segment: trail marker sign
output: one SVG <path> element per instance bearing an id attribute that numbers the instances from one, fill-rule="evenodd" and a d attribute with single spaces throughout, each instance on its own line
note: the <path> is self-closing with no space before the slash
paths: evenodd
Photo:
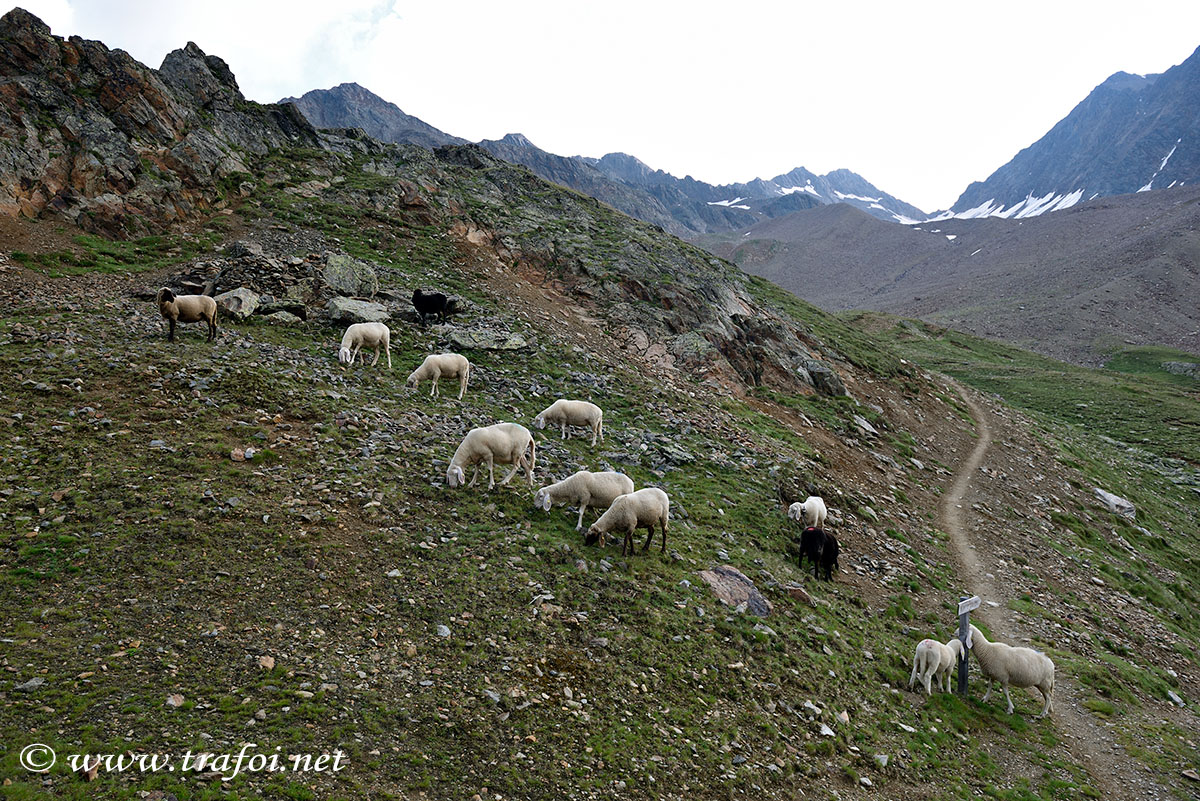
<path id="1" fill-rule="evenodd" d="M 981 605 L 981 599 L 978 595 L 969 597 L 961 597 L 958 605 L 959 623 L 958 638 L 963 646 L 962 656 L 958 664 L 958 693 L 965 697 L 967 693 L 968 663 L 970 632 L 969 613 Z"/>

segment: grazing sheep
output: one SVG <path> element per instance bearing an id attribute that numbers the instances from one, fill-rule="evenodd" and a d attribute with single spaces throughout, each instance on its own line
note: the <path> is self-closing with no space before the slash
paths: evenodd
<path id="1" fill-rule="evenodd" d="M 536 444 L 527 428 L 515 423 L 500 423 L 485 427 L 471 429 L 455 451 L 446 474 L 447 483 L 452 489 L 465 483 L 464 467 L 475 466 L 469 486 L 474 486 L 478 477 L 480 463 L 486 462 L 489 475 L 489 490 L 495 487 L 493 466 L 495 462 L 514 465 L 508 475 L 501 481 L 501 485 L 506 485 L 521 466 L 525 468 L 531 489 L 533 485 L 533 473 L 536 460 Z M 528 449 L 530 453 L 528 460 L 525 453 Z"/>
<path id="2" fill-rule="evenodd" d="M 954 638 L 944 644 L 931 639 L 923 639 L 917 646 L 914 657 L 913 669 L 908 686 L 911 690 L 915 681 L 921 681 L 927 694 L 931 696 L 931 681 L 935 679 L 940 690 L 950 693 L 951 671 L 963 656 L 963 647 L 960 639 Z"/>
<path id="3" fill-rule="evenodd" d="M 406 386 L 415 389 L 421 380 L 432 380 L 431 397 L 438 394 L 438 381 L 440 377 L 453 378 L 457 377 L 460 381 L 460 391 L 457 399 L 462 399 L 468 384 L 471 366 L 467 358 L 461 355 L 452 353 L 432 354 L 426 357 L 422 364 L 407 377 Z"/>
<path id="4" fill-rule="evenodd" d="M 1007 714 L 1012 714 L 1014 708 L 1008 689 L 1010 685 L 1017 688 L 1036 687 L 1044 697 L 1044 706 L 1038 718 L 1044 717 L 1053 707 L 1052 697 L 1055 683 L 1054 664 L 1046 655 L 1031 648 L 1011 646 L 1003 643 L 988 641 L 975 626 L 971 624 L 967 641 L 978 662 L 983 676 L 989 680 L 988 689 L 982 700 L 986 703 L 992 689 L 992 681 L 1000 681 L 1007 703 Z"/>
<path id="5" fill-rule="evenodd" d="M 538 489 L 534 497 L 534 506 L 548 512 L 553 504 L 575 503 L 579 505 L 579 516 L 575 530 L 581 530 L 583 517 L 588 506 L 595 508 L 609 508 L 617 496 L 634 493 L 634 482 L 623 474 L 615 471 L 593 472 L 581 470 L 561 481 Z"/>
<path id="6" fill-rule="evenodd" d="M 803 570 L 805 557 L 811 562 L 814 573 L 814 578 L 818 577 L 817 571 L 820 563 L 821 555 L 826 539 L 826 534 L 822 529 L 814 527 L 807 527 L 802 531 L 800 543 L 800 553 L 797 565 Z"/>
<path id="7" fill-rule="evenodd" d="M 616 531 L 623 533 L 622 555 L 634 552 L 633 533 L 637 528 L 644 527 L 648 529 L 648 536 L 642 551 L 648 550 L 653 539 L 655 523 L 661 526 L 662 534 L 662 552 L 665 553 L 669 514 L 669 498 L 663 490 L 656 488 L 645 488 L 635 492 L 618 496 L 609 507 L 588 529 L 584 542 L 589 545 L 598 543 L 603 546 L 605 534 Z"/>
<path id="8" fill-rule="evenodd" d="M 561 425 L 562 439 L 568 439 L 568 426 L 589 426 L 592 432 L 592 446 L 596 445 L 597 437 L 603 441 L 603 411 L 595 404 L 585 401 L 558 399 L 534 418 L 534 425 L 540 429 L 544 429 L 548 423 Z"/>
<path id="9" fill-rule="evenodd" d="M 390 350 L 390 331 L 386 325 L 380 322 L 365 322 L 351 325 L 347 328 L 341 341 L 339 352 L 339 362 L 345 365 L 352 365 L 359 354 L 363 346 L 374 347 L 374 358 L 370 365 L 374 366 L 378 360 L 381 344 L 386 354 L 388 368 L 391 369 Z"/>
<path id="10" fill-rule="evenodd" d="M 412 302 L 420 318 L 422 324 L 425 325 L 427 316 L 436 316 L 439 322 L 445 322 L 446 316 L 456 311 L 457 300 L 439 292 L 425 293 L 420 289 L 415 289 L 412 296 Z"/>
<path id="11" fill-rule="evenodd" d="M 840 570 L 839 559 L 839 545 L 835 536 L 829 532 L 825 532 L 825 540 L 820 555 L 820 566 L 824 568 L 826 581 L 832 581 L 832 572 L 835 568 Z M 814 578 L 817 574 L 814 570 Z"/>
<path id="12" fill-rule="evenodd" d="M 788 515 L 790 519 L 798 521 L 803 525 L 823 529 L 827 516 L 827 508 L 822 498 L 815 496 L 808 496 L 804 502 L 795 502 L 788 508 Z"/>
<path id="13" fill-rule="evenodd" d="M 164 287 L 157 292 L 157 300 L 162 317 L 169 321 L 169 341 L 174 342 L 176 322 L 188 323 L 204 321 L 208 324 L 207 342 L 215 339 L 217 332 L 217 304 L 213 298 L 205 295 L 176 295 L 169 289 Z"/>

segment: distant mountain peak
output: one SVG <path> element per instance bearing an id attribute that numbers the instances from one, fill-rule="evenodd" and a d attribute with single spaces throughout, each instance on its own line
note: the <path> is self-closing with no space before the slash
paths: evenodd
<path id="1" fill-rule="evenodd" d="M 1200 47 L 1188 59 L 1161 74 L 1139 75 L 1119 71 L 1108 77 L 1048 132 L 983 181 L 970 184 L 945 216 L 967 218 L 992 216 L 1024 218 L 1065 209 L 1093 198 L 1193 184 L 1200 180 L 1200 149 L 1188 145 L 1200 136 Z"/>
<path id="2" fill-rule="evenodd" d="M 361 128 L 373 136 L 385 141 L 414 144 L 429 148 L 452 144 L 464 144 L 466 140 L 450 135 L 415 117 L 407 114 L 396 105 L 355 82 L 346 82 L 325 90 L 311 90 L 299 98 L 292 97 L 284 98 L 279 103 L 293 103 L 314 126 L 321 128 Z"/>

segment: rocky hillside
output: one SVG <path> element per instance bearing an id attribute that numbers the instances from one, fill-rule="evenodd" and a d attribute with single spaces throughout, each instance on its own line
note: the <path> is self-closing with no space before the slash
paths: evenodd
<path id="1" fill-rule="evenodd" d="M 972 183 L 951 208 L 960 217 L 1000 216 L 1021 219 L 1095 198 L 1200 183 L 1200 150 L 1194 144 L 1200 134 L 1200 48 L 1190 58 L 1162 74 L 1143 76 L 1119 72 L 1107 79 L 1044 136 L 982 182 Z"/>
<path id="2" fill-rule="evenodd" d="M 220 57 L 208 56 L 192 43 L 167 55 L 159 70 L 148 69 L 125 53 L 75 36 L 67 40 L 53 36 L 44 23 L 18 7 L 0 19 L 0 146 L 0 213 L 34 218 L 48 214 L 69 221 L 85 230 L 110 235 L 159 229 L 216 209 L 247 190 L 241 182 L 248 174 L 248 161 L 280 147 L 316 144 L 316 132 L 293 106 L 262 106 L 245 102 L 234 77 Z"/>
<path id="3" fill-rule="evenodd" d="M 137 221 L 155 234 L 109 239 L 85 232 L 57 207 L 1 219 L 0 299 L 10 311 L 0 322 L 0 466 L 0 734 L 0 786 L 14 798 L 68 798 L 738 798 L 1185 797 L 1196 765 L 1197 597 L 1189 463 L 1134 477 L 1124 447 L 1015 412 L 915 365 L 873 337 L 708 254 L 472 146 L 387 146 L 353 131 L 327 131 L 247 157 L 237 196 Z M 624 557 L 618 545 L 584 546 L 572 509 L 533 510 L 526 475 L 494 490 L 449 488 L 443 480 L 451 453 L 470 428 L 506 419 L 525 423 L 558 396 L 589 398 L 606 409 L 603 443 L 539 432 L 535 487 L 580 468 L 617 469 L 672 496 L 667 545 Z M 988 596 L 975 616 L 993 635 L 1047 649 L 1059 666 L 1055 716 L 1036 722 L 1034 700 L 1018 691 L 1014 716 L 992 700 L 907 692 L 912 647 L 924 636 L 950 637 L 961 591 Z M 341 769 L 232 772 L 229 761 L 192 769 L 71 772 L 67 755 L 188 752 L 338 756 Z M 798 570 L 786 504 L 814 492 L 827 499 L 842 555 L 832 582 Z M 212 344 L 190 325 L 170 344 L 151 295 L 162 284 L 216 293 L 227 310 Z M 463 351 L 476 367 L 465 399 L 406 390 L 404 377 L 427 353 Z M 389 320 L 392 365 L 339 367 L 335 353 L 345 320 L 370 315 Z M 419 326 L 406 300 L 415 286 L 458 294 L 460 312 L 444 325 Z M 1102 484 L 1136 505 L 1136 521 L 1112 514 L 1092 493 L 1092 459 L 1113 460 Z M 61 755 L 48 773 L 31 772 L 20 755 L 39 742 Z"/>
<path id="4" fill-rule="evenodd" d="M 800 209 L 835 203 L 846 203 L 885 220 L 923 219 L 926 215 L 918 209 L 880 190 L 850 170 L 837 170 L 820 177 L 801 167 L 770 180 L 715 186 L 687 177 L 681 179 L 650 167 L 628 154 L 612 153 L 599 159 L 551 154 L 537 147 L 525 135 L 512 133 L 498 140 L 484 140 L 478 144 L 504 160 L 527 167 L 540 177 L 596 198 L 623 212 L 681 237 L 740 228 Z M 309 91 L 296 104 L 317 127 L 362 127 L 369 135 L 386 142 L 417 144 L 428 147 L 458 140 L 402 112 L 399 108 L 357 85 L 344 85 L 333 89 Z M 293 97 L 279 102 L 294 102 Z"/>
<path id="5" fill-rule="evenodd" d="M 1098 199 L 1062 212 L 1026 220 L 950 219 L 913 226 L 889 226 L 845 206 L 824 207 L 760 224 L 745 231 L 701 240 L 711 251 L 829 310 L 870 309 L 917 317 L 1082 364 L 1099 364 L 1125 344 L 1164 345 L 1200 354 L 1200 215 L 1200 188 L 1183 188 Z"/>

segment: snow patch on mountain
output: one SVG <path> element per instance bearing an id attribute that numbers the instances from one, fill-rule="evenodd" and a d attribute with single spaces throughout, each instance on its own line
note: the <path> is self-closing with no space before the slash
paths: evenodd
<path id="1" fill-rule="evenodd" d="M 1084 190 L 1079 189 L 1067 194 L 1049 193 L 1042 196 L 1036 196 L 1031 192 L 1020 202 L 1007 209 L 993 198 L 977 206 L 958 213 L 947 211 L 930 218 L 930 222 L 947 219 L 976 219 L 988 217 L 999 217 L 1007 219 L 1021 219 L 1038 216 L 1045 213 L 1067 209 L 1077 204 L 1082 198 Z"/>

